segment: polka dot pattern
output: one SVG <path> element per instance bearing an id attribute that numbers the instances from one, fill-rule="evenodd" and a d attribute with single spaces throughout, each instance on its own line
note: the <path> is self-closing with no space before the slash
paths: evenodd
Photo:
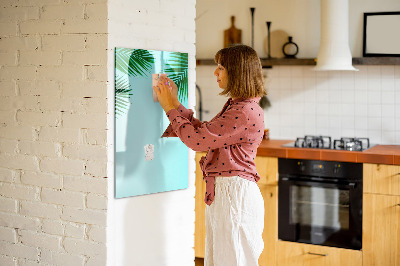
<path id="1" fill-rule="evenodd" d="M 264 127 L 264 120 L 263 111 L 258 104 L 260 98 L 252 98 L 248 99 L 229 99 L 219 113 L 212 119 L 208 122 L 203 122 L 193 117 L 193 111 L 187 109 L 181 105 L 178 109 L 172 109 L 166 114 L 171 123 L 161 137 L 179 137 L 186 146 L 196 151 L 208 151 L 207 155 L 200 160 L 200 166 L 203 172 L 203 178 L 206 183 L 206 191 L 205 200 L 206 204 L 210 205 L 214 198 L 214 182 L 216 176 L 239 176 L 251 181 L 256 182 L 260 179 L 254 161 L 257 149 L 263 138 Z"/>

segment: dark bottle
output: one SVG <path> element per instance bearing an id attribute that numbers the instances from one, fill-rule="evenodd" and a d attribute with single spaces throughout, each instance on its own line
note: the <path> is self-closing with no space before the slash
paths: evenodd
<path id="1" fill-rule="evenodd" d="M 288 42 L 285 43 L 282 48 L 282 51 L 285 56 L 285 58 L 296 58 L 297 52 L 298 54 L 298 45 L 292 41 L 292 36 L 289 36 L 288 38 Z"/>

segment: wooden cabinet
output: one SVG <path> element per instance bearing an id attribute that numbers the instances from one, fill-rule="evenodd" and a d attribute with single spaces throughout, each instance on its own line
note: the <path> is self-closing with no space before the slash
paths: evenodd
<path id="1" fill-rule="evenodd" d="M 257 156 L 255 160 L 257 171 L 261 177 L 258 183 L 261 192 L 264 200 L 264 207 L 265 211 L 264 220 L 264 228 L 263 233 L 264 249 L 259 259 L 259 265 L 262 266 L 276 265 L 276 251 L 277 233 L 278 193 L 278 189 L 277 185 L 278 181 L 278 159 L 270 157 Z"/>
<path id="2" fill-rule="evenodd" d="M 372 194 L 364 194 L 363 201 L 364 206 L 363 219 L 363 256 L 364 266 L 377 265 L 400 266 L 400 196 Z"/>
<path id="3" fill-rule="evenodd" d="M 363 266 L 387 265 L 394 266 L 400 266 L 400 166 L 376 164 L 364 164 L 364 180 L 363 211 Z"/>
<path id="4" fill-rule="evenodd" d="M 265 212 L 264 219 L 264 228 L 263 233 L 264 249 L 259 259 L 259 266 L 267 266 L 276 265 L 276 254 L 277 232 L 277 216 L 278 188 L 277 186 L 259 185 L 264 201 Z"/>
<path id="5" fill-rule="evenodd" d="M 256 156 L 255 161 L 256 167 L 258 172 L 261 177 L 259 181 L 258 182 L 259 185 L 277 185 L 278 183 L 278 158 L 266 157 L 260 156 Z"/>
<path id="6" fill-rule="evenodd" d="M 286 266 L 291 265 L 298 266 L 327 266 L 331 265 L 338 266 L 382 266 L 400 266 L 400 166 L 375 164 L 364 164 L 363 173 L 363 247 L 361 251 L 282 241 L 278 241 L 277 233 L 278 223 L 278 159 L 269 157 L 257 156 L 255 162 L 261 178 L 258 184 L 264 199 L 265 210 L 263 238 L 264 242 L 264 250 L 259 259 L 259 266 Z M 200 159 L 206 153 L 196 153 L 196 194 L 195 202 L 196 206 L 195 233 L 195 257 L 204 258 L 205 252 L 205 205 L 204 201 L 205 187 L 202 177 L 202 173 L 198 165 Z"/>
<path id="7" fill-rule="evenodd" d="M 363 164 L 363 183 L 364 183 L 363 187 L 364 193 L 373 193 L 389 195 L 400 195 L 400 166 L 394 165 L 372 164 Z"/>
<path id="8" fill-rule="evenodd" d="M 362 265 L 362 252 L 355 250 L 337 248 L 314 245 L 282 241 L 277 241 L 277 266 L 348 266 L 358 266 Z"/>
<path id="9" fill-rule="evenodd" d="M 206 189 L 205 184 L 203 180 L 203 174 L 199 166 L 199 162 L 202 156 L 206 155 L 205 151 L 204 153 L 197 152 L 195 156 L 196 164 L 196 169 L 195 176 L 196 174 L 195 185 L 196 189 L 195 196 L 195 257 L 204 258 L 205 254 L 205 208 L 204 197 Z"/>

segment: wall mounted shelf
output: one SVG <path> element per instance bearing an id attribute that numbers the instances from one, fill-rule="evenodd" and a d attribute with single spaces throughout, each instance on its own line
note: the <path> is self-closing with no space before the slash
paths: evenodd
<path id="1" fill-rule="evenodd" d="M 265 58 L 260 58 L 263 68 L 268 68 L 273 66 L 292 65 L 316 65 L 316 59 L 312 58 L 273 58 L 269 59 Z M 359 58 L 353 58 L 352 61 L 353 65 L 400 65 L 400 57 L 363 57 Z M 215 65 L 214 59 L 196 59 L 196 65 Z"/>

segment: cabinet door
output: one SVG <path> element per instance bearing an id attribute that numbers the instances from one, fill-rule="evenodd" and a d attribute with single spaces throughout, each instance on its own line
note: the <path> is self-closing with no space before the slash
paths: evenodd
<path id="1" fill-rule="evenodd" d="M 195 156 L 196 164 L 196 174 L 195 185 L 196 189 L 195 196 L 195 257 L 204 258 L 205 254 L 205 208 L 204 197 L 206 188 L 205 187 L 205 183 L 203 180 L 203 174 L 199 166 L 199 161 L 201 157 L 206 155 L 206 153 L 197 152 Z"/>
<path id="2" fill-rule="evenodd" d="M 278 158 L 260 156 L 256 156 L 255 161 L 256 167 L 258 172 L 261 177 L 259 181 L 258 180 L 258 184 L 269 185 L 277 185 L 278 183 Z"/>
<path id="3" fill-rule="evenodd" d="M 363 187 L 364 193 L 373 193 L 393 195 L 400 195 L 400 166 L 393 165 L 373 164 L 363 164 Z"/>
<path id="4" fill-rule="evenodd" d="M 347 266 L 362 266 L 362 252 L 360 251 L 345 249 L 313 245 L 282 241 L 278 241 L 277 248 L 277 265 L 280 266 Z"/>
<path id="5" fill-rule="evenodd" d="M 273 186 L 259 185 L 264 201 L 265 212 L 264 219 L 264 228 L 263 233 L 264 249 L 259 259 L 259 266 L 267 266 L 276 265 L 276 260 L 275 256 L 276 254 L 277 232 L 277 220 L 278 188 L 277 186 Z"/>
<path id="6" fill-rule="evenodd" d="M 363 266 L 379 266 L 381 265 L 400 266 L 400 196 L 395 196 L 371 194 L 364 194 L 363 199 Z"/>

